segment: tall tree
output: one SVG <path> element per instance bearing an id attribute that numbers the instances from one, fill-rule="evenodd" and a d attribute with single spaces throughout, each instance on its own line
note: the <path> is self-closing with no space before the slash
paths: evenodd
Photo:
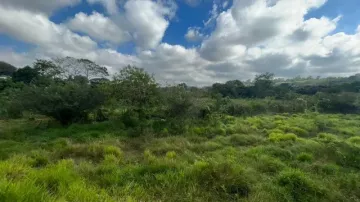
<path id="1" fill-rule="evenodd" d="M 258 75 L 255 77 L 254 88 L 256 97 L 263 98 L 268 96 L 272 96 L 273 94 L 274 80 L 273 82 L 274 76 L 274 74 L 272 73 L 266 72 L 266 73 Z"/>
<path id="2" fill-rule="evenodd" d="M 143 69 L 131 66 L 127 66 L 114 76 L 115 90 L 118 98 L 123 101 L 127 104 L 138 110 L 141 110 L 147 107 L 149 107 L 155 104 L 158 93 L 158 85 L 153 77 L 143 70 Z"/>
<path id="3" fill-rule="evenodd" d="M 17 71 L 13 73 L 12 78 L 14 82 L 22 82 L 26 84 L 30 84 L 33 81 L 39 77 L 39 72 L 35 69 L 28 66 L 26 66 L 26 67 L 18 69 Z"/>
<path id="4" fill-rule="evenodd" d="M 53 65 L 54 63 L 57 67 L 57 68 L 62 76 L 63 77 L 68 78 L 76 76 L 83 76 L 87 78 L 89 80 L 93 78 L 104 77 L 109 76 L 109 74 L 106 67 L 101 66 L 90 60 L 86 59 L 78 59 L 71 57 L 66 57 L 64 58 L 57 58 L 53 60 Z"/>

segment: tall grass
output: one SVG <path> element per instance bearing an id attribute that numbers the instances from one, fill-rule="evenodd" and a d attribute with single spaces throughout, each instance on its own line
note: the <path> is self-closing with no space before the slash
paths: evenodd
<path id="1" fill-rule="evenodd" d="M 48 128 L 38 127 L 38 121 L 21 120 L 0 122 L 0 201 L 146 201 L 360 201 L 360 127 L 358 115 L 325 115 L 313 113 L 305 114 L 287 114 L 272 116 L 267 115 L 244 118 L 223 117 L 210 124 L 190 124 L 181 136 L 148 134 L 140 137 L 133 137 L 118 121 L 110 121 L 96 124 L 74 125 L 67 128 L 53 127 Z"/>

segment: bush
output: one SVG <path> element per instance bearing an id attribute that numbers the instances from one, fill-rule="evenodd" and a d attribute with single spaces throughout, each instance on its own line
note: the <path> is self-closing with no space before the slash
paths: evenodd
<path id="1" fill-rule="evenodd" d="M 17 101 L 10 101 L 12 102 L 8 103 L 7 108 L 6 106 L 7 116 L 8 118 L 15 119 L 23 117 L 23 108 L 21 104 Z"/>
<path id="2" fill-rule="evenodd" d="M 176 87 L 171 87 L 167 89 L 167 93 L 163 94 L 166 98 L 166 102 L 167 108 L 165 113 L 167 118 L 173 119 L 175 118 L 179 120 L 179 119 L 183 119 L 189 117 L 189 111 L 193 104 L 190 96 L 190 92 L 189 92 L 182 86 L 174 86 Z"/>
<path id="3" fill-rule="evenodd" d="M 360 146 L 360 137 L 358 136 L 353 136 L 355 137 L 350 137 L 347 141 L 352 144 L 359 146 Z"/>
<path id="4" fill-rule="evenodd" d="M 263 137 L 262 139 L 259 135 L 247 135 L 233 134 L 235 135 L 231 135 L 229 139 L 232 145 L 241 146 L 247 146 L 254 145 L 263 141 Z"/>
<path id="5" fill-rule="evenodd" d="M 308 201 L 317 201 L 321 199 L 324 199 L 326 195 L 325 190 L 318 186 L 318 184 L 314 182 L 307 176 L 302 172 L 298 170 L 288 170 L 281 172 L 278 178 L 278 184 L 286 189 L 287 192 L 290 196 L 293 201 L 297 201 L 301 202 Z"/>
<path id="6" fill-rule="evenodd" d="M 276 158 L 271 157 L 264 155 L 263 155 L 257 160 L 256 167 L 260 172 L 261 172 L 273 175 L 279 172 L 285 168 L 286 166 L 282 161 Z"/>
<path id="7" fill-rule="evenodd" d="M 284 134 L 278 133 L 271 133 L 269 136 L 269 140 L 273 142 L 290 141 L 295 141 L 297 140 L 297 136 L 295 134 L 291 133 Z"/>
<path id="8" fill-rule="evenodd" d="M 317 137 L 318 139 L 319 140 L 326 143 L 329 143 L 338 141 L 338 137 L 332 134 L 328 133 L 319 133 Z"/>
<path id="9" fill-rule="evenodd" d="M 63 84 L 54 83 L 47 87 L 41 87 L 31 86 L 24 89 L 19 96 L 25 109 L 32 110 L 41 114 L 52 117 L 64 125 L 68 125 L 75 122 L 86 121 L 88 117 L 89 112 L 100 106 L 103 103 L 104 99 L 103 95 L 96 89 L 87 84 L 81 84 L 73 82 L 67 82 Z"/>
<path id="10" fill-rule="evenodd" d="M 313 158 L 313 155 L 308 153 L 303 153 L 305 152 L 301 153 L 297 156 L 297 160 L 298 160 L 302 162 L 311 162 Z"/>
<path id="11" fill-rule="evenodd" d="M 241 198 L 246 197 L 250 194 L 251 190 L 250 183 L 251 179 L 246 176 L 243 169 L 234 165 L 234 164 L 224 162 L 224 163 L 207 162 L 201 161 L 197 161 L 193 166 L 190 175 L 191 178 L 195 178 L 198 184 L 203 188 L 215 193 L 223 199 L 236 200 Z"/>

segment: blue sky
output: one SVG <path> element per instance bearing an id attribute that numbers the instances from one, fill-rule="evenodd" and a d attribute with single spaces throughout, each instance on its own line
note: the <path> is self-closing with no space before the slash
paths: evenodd
<path id="1" fill-rule="evenodd" d="M 136 65 L 156 74 L 159 79 L 177 82 L 187 81 L 191 83 L 202 85 L 215 81 L 225 81 L 231 79 L 248 79 L 261 72 L 272 71 L 280 77 L 303 76 L 344 76 L 358 72 L 360 35 L 357 29 L 360 24 L 360 6 L 358 0 L 242 0 L 98 0 L 72 0 L 62 1 L 34 0 L 30 3 L 26 0 L 2 0 L 0 7 L 2 18 L 0 22 L 0 60 L 5 60 L 20 67 L 38 58 L 50 58 L 66 56 L 85 57 L 106 66 L 114 73 L 127 64 Z"/>
<path id="2" fill-rule="evenodd" d="M 325 5 L 318 9 L 312 11 L 306 16 L 307 18 L 316 17 L 326 16 L 331 18 L 335 18 L 337 16 L 341 15 L 343 16 L 341 20 L 338 25 L 338 27 L 336 31 L 350 33 L 350 34 L 354 33 L 357 27 L 360 23 L 360 2 L 357 0 L 330 0 L 325 3 Z"/>

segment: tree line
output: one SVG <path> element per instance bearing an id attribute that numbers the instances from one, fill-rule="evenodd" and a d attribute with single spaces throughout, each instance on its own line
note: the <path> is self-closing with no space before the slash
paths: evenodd
<path id="1" fill-rule="evenodd" d="M 202 88 L 190 87 L 185 84 L 169 86 L 160 86 L 152 75 L 140 68 L 129 66 L 122 69 L 109 79 L 107 68 L 86 59 L 78 59 L 69 57 L 50 60 L 36 60 L 33 65 L 18 69 L 11 65 L 3 62 L 0 63 L 0 103 L 2 107 L 0 114 L 0 118 L 20 118 L 26 113 L 50 117 L 64 125 L 81 122 L 104 121 L 114 117 L 120 120 L 127 127 L 136 128 L 136 133 L 142 133 L 150 126 L 155 130 L 170 128 L 178 132 L 189 123 L 195 120 L 209 122 L 213 117 L 223 115 L 245 116 L 263 113 L 301 113 L 311 111 L 329 113 L 358 113 L 360 108 L 359 100 L 360 80 L 353 76 L 347 83 L 342 77 L 340 82 L 300 85 L 290 80 L 282 80 L 276 79 L 274 74 L 268 73 L 257 75 L 253 81 L 245 83 L 239 80 L 234 80 L 223 83 L 216 83 L 211 86 Z"/>

